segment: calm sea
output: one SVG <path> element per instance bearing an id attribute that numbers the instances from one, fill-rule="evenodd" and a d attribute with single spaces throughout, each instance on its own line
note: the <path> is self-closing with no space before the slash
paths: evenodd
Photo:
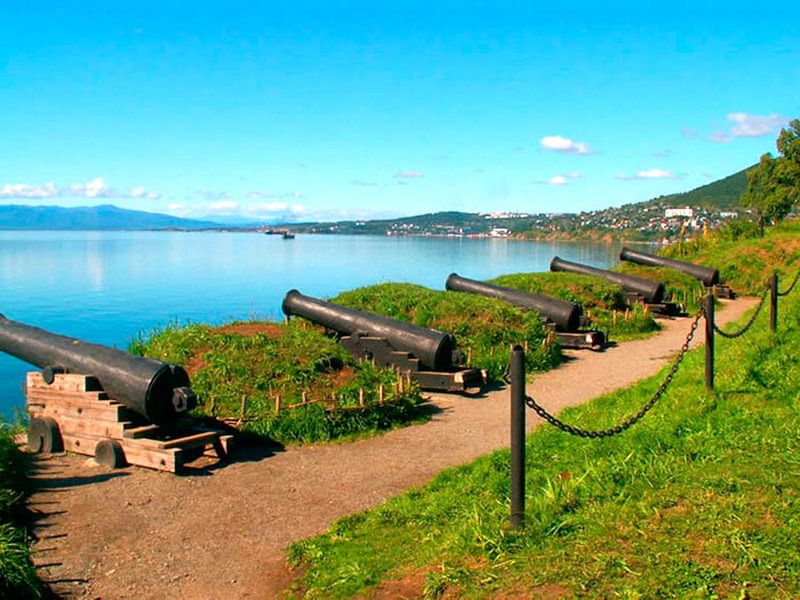
<path id="1" fill-rule="evenodd" d="M 293 240 L 252 233 L 108 232 L 0 232 L 0 311 L 5 317 L 67 335 L 124 349 L 134 336 L 172 321 L 221 323 L 232 319 L 263 318 L 281 320 L 280 303 L 285 292 L 294 287 L 307 294 L 328 297 L 352 288 L 380 282 L 403 281 L 442 290 L 448 273 L 455 272 L 467 277 L 483 279 L 506 273 L 546 271 L 554 255 L 603 267 L 615 264 L 619 246 L 591 243 L 548 243 L 490 239 L 299 235 Z M 0 352 L 0 413 L 8 415 L 25 403 L 20 389 L 29 365 Z"/>

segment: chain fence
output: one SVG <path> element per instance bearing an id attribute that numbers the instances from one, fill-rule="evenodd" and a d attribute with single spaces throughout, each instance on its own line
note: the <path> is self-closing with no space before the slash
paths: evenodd
<path id="1" fill-rule="evenodd" d="M 782 292 L 778 291 L 777 295 L 782 297 L 787 295 L 791 293 L 798 282 L 800 278 L 800 270 L 798 270 L 793 281 L 789 287 L 789 288 Z"/>
<path id="2" fill-rule="evenodd" d="M 567 424 L 550 413 L 530 396 L 526 395 L 525 400 L 527 406 L 536 412 L 541 418 L 562 431 L 583 438 L 602 438 L 612 436 L 624 432 L 643 418 L 653 407 L 663 395 L 667 389 L 689 349 L 692 340 L 698 327 L 700 319 L 705 315 L 705 308 L 701 306 L 693 320 L 689 332 L 683 345 L 670 370 L 658 389 L 646 404 L 636 413 L 617 426 L 604 430 L 587 430 Z"/>
<path id="3" fill-rule="evenodd" d="M 761 310 L 765 304 L 766 299 L 770 291 L 770 287 L 768 285 L 762 294 L 760 301 L 755 311 L 747 323 L 740 329 L 735 332 L 725 332 L 714 322 L 714 331 L 718 334 L 725 338 L 734 339 L 744 335 L 752 326 L 755 322 Z"/>

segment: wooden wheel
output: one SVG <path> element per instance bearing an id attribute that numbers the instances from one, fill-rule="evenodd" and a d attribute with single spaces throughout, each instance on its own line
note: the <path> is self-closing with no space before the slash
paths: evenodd
<path id="1" fill-rule="evenodd" d="M 107 439 L 103 439 L 96 444 L 95 453 L 95 460 L 100 464 L 112 468 L 119 468 L 127 465 L 127 463 L 123 449 L 121 445 L 117 440 Z"/>
<path id="2" fill-rule="evenodd" d="M 33 453 L 50 453 L 63 451 L 63 442 L 57 422 L 52 417 L 38 417 L 31 420 L 28 431 L 28 446 Z"/>

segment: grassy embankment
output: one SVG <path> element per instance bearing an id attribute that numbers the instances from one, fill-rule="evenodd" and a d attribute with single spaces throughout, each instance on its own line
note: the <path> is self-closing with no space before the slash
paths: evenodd
<path id="1" fill-rule="evenodd" d="M 24 524 L 25 497 L 27 488 L 26 477 L 26 459 L 14 441 L 11 428 L 0 422 L 0 598 L 39 598 L 42 593 L 42 586 L 30 559 L 27 533 Z"/>
<path id="2" fill-rule="evenodd" d="M 589 327 L 606 331 L 612 341 L 623 341 L 645 337 L 659 330 L 659 326 L 650 313 L 640 306 L 628 310 L 623 290 L 616 285 L 595 277 L 560 272 L 556 273 L 528 273 L 505 275 L 489 280 L 489 283 L 533 293 L 543 294 L 580 304 L 583 308 L 583 314 L 591 320 Z"/>
<path id="3" fill-rule="evenodd" d="M 499 381 L 507 366 L 511 345 L 520 344 L 528 347 L 527 368 L 532 371 L 545 371 L 561 363 L 561 350 L 549 334 L 538 315 L 528 311 L 521 311 L 502 301 L 465 293 L 436 291 L 418 285 L 401 283 L 388 283 L 361 288 L 343 293 L 333 298 L 332 302 L 451 333 L 455 336 L 459 347 L 467 353 L 469 366 L 488 370 L 490 380 Z"/>
<path id="4" fill-rule="evenodd" d="M 765 311 L 742 340 L 717 339 L 717 393 L 704 390 L 702 349 L 690 352 L 665 396 L 645 419 L 623 435 L 603 440 L 582 440 L 543 425 L 527 438 L 527 526 L 521 533 L 508 530 L 508 451 L 495 452 L 468 465 L 445 471 L 427 485 L 401 495 L 378 508 L 339 520 L 328 532 L 292 546 L 289 561 L 303 567 L 293 589 L 310 597 L 352 597 L 382 584 L 384 590 L 408 595 L 478 597 L 525 594 L 603 597 L 797 597 L 800 593 L 800 392 L 800 289 L 781 300 L 779 333 L 770 335 Z M 796 223 L 779 229 L 765 239 L 730 245 L 726 242 L 710 243 L 691 259 L 730 267 L 725 277 L 736 288 L 755 291 L 773 264 L 790 276 L 800 264 Z M 663 372 L 632 387 L 563 412 L 564 420 L 588 428 L 605 428 L 635 411 L 652 395 L 664 376 Z M 764 265 L 751 265 L 752 256 L 763 256 Z M 771 263 L 769 257 L 784 256 L 784 264 Z"/>
<path id="5" fill-rule="evenodd" d="M 398 390 L 398 376 L 394 371 L 355 361 L 323 331 L 298 319 L 288 325 L 263 322 L 234 323 L 218 327 L 199 324 L 167 327 L 132 342 L 131 352 L 180 364 L 187 369 L 201 401 L 198 414 L 237 421 L 243 430 L 288 443 L 343 439 L 427 418 L 419 391 L 413 386 Z M 535 313 L 519 310 L 501 301 L 463 293 L 435 291 L 417 285 L 394 283 L 367 287 L 339 294 L 333 302 L 453 333 L 468 357 L 468 366 L 487 370 L 491 381 L 499 381 L 506 367 L 510 348 L 514 343 L 527 347 L 527 369 L 532 372 L 547 370 L 561 363 L 561 351 Z M 497 281 L 505 285 L 547 293 L 582 303 L 597 326 L 608 332 L 617 341 L 649 334 L 659 328 L 654 319 L 641 308 L 626 311 L 623 296 L 619 287 L 589 277 L 548 273 L 508 276 Z M 378 386 L 391 391 L 391 401 L 378 403 Z M 359 390 L 364 390 L 364 408 L 360 408 Z M 281 411 L 276 411 L 276 397 L 280 397 Z"/>
<path id="6" fill-rule="evenodd" d="M 200 400 L 199 414 L 222 419 L 236 419 L 241 429 L 285 443 L 307 442 L 345 438 L 393 427 L 397 424 L 425 417 L 421 399 L 417 386 L 400 386 L 399 377 L 393 370 L 376 367 L 368 362 L 357 362 L 335 341 L 300 319 L 286 324 L 259 322 L 234 323 L 218 327 L 200 324 L 167 327 L 133 342 L 130 349 L 135 353 L 182 365 L 192 377 L 192 385 Z M 384 389 L 384 402 L 380 401 L 380 387 Z"/>

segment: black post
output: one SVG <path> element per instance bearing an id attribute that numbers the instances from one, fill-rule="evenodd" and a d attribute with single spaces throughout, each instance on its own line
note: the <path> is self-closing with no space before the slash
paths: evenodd
<path id="1" fill-rule="evenodd" d="M 706 388 L 710 391 L 714 391 L 714 297 L 712 293 L 705 296 L 705 378 Z"/>
<path id="2" fill-rule="evenodd" d="M 511 430 L 511 526 L 515 529 L 521 528 L 524 524 L 525 500 L 525 360 L 525 354 L 522 347 L 517 345 L 512 348 L 510 363 Z"/>
<path id="3" fill-rule="evenodd" d="M 777 273 L 773 273 L 770 282 L 770 330 L 774 333 L 777 329 L 778 305 L 778 277 Z"/>

